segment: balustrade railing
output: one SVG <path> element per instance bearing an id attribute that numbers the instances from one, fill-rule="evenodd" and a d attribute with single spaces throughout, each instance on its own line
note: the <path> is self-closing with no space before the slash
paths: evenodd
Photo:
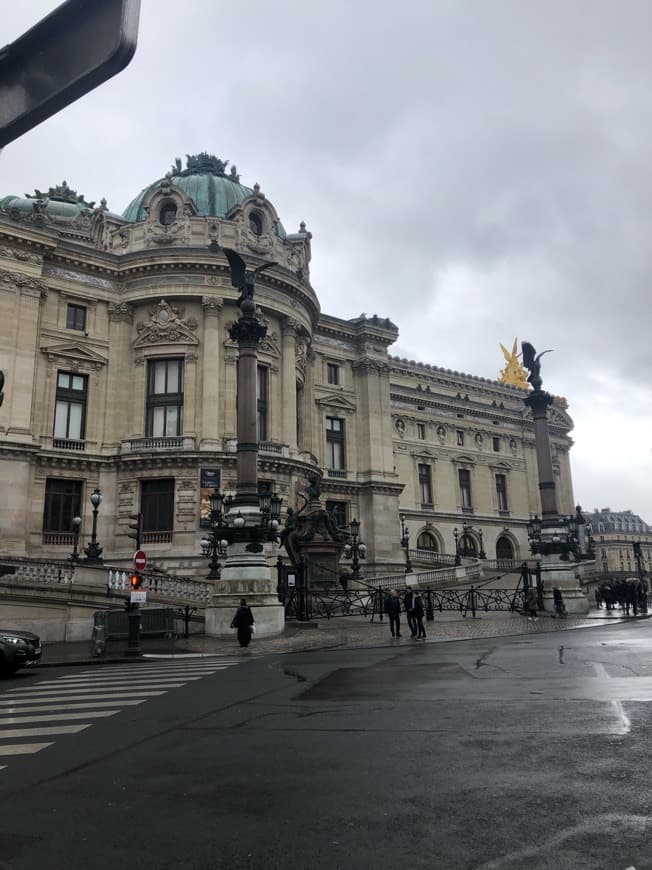
<path id="1" fill-rule="evenodd" d="M 43 560 L 15 557 L 0 558 L 0 577 L 11 583 L 15 582 L 28 584 L 35 583 L 71 585 L 74 581 L 75 565 L 69 561 Z"/>
<path id="2" fill-rule="evenodd" d="M 146 572 L 142 574 L 143 580 L 143 589 L 156 597 L 171 598 L 196 602 L 206 602 L 210 600 L 214 590 L 213 585 L 205 581 L 194 580 L 185 578 L 172 577 L 156 574 L 150 574 Z M 107 584 L 109 589 L 113 591 L 130 591 L 130 584 L 131 573 L 119 569 L 109 569 Z"/>

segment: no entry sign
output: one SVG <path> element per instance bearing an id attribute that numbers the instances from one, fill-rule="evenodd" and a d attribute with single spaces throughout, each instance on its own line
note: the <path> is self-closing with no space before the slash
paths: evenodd
<path id="1" fill-rule="evenodd" d="M 134 566 L 137 571 L 142 571 L 146 568 L 147 562 L 147 558 L 146 553 L 142 550 L 137 550 L 134 555 Z"/>

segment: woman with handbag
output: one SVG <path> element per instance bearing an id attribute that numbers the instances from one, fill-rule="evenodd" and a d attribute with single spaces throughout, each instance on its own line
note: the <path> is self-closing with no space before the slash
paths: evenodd
<path id="1" fill-rule="evenodd" d="M 245 647 L 249 645 L 253 631 L 255 630 L 255 624 L 253 614 L 250 607 L 247 606 L 246 599 L 243 598 L 232 620 L 231 627 L 237 629 L 237 637 L 241 647 Z"/>

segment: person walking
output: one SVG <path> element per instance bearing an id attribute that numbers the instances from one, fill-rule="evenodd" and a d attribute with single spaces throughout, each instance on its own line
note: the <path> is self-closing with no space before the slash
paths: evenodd
<path id="1" fill-rule="evenodd" d="M 596 586 L 594 593 L 595 600 L 597 609 L 601 609 L 603 600 L 602 594 L 599 586 Z"/>
<path id="2" fill-rule="evenodd" d="M 392 637 L 401 637 L 400 630 L 400 618 L 401 604 L 397 590 L 393 590 L 390 595 L 388 595 L 385 601 L 385 613 L 389 616 L 390 628 Z"/>
<path id="3" fill-rule="evenodd" d="M 423 622 L 424 614 L 424 609 L 422 599 L 418 593 L 413 593 L 413 606 L 414 618 L 418 633 L 418 639 L 425 639 L 426 635 Z"/>
<path id="4" fill-rule="evenodd" d="M 237 629 L 237 639 L 242 648 L 248 646 L 251 640 L 252 633 L 255 629 L 255 624 L 253 614 L 251 608 L 247 606 L 246 599 L 242 598 L 231 623 L 231 628 Z"/>
<path id="5" fill-rule="evenodd" d="M 530 585 L 527 594 L 527 607 L 529 614 L 528 621 L 538 621 L 537 610 L 537 591 L 534 586 Z"/>
<path id="6" fill-rule="evenodd" d="M 404 608 L 406 613 L 408 626 L 410 628 L 411 636 L 414 639 L 417 635 L 417 624 L 415 616 L 415 610 L 414 605 L 415 595 L 411 586 L 406 586 L 406 593 L 404 597 Z"/>
<path id="7" fill-rule="evenodd" d="M 566 609 L 563 600 L 562 592 L 559 587 L 555 586 L 553 588 L 553 600 L 554 612 L 552 616 L 564 618 L 566 617 Z"/>

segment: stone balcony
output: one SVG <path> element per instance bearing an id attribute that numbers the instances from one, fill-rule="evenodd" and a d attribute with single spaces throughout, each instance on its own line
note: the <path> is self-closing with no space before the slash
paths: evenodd
<path id="1" fill-rule="evenodd" d="M 196 442 L 194 436 L 185 435 L 174 437 L 142 437 L 123 440 L 121 443 L 121 454 L 127 454 L 178 451 L 191 452 L 196 449 Z"/>

